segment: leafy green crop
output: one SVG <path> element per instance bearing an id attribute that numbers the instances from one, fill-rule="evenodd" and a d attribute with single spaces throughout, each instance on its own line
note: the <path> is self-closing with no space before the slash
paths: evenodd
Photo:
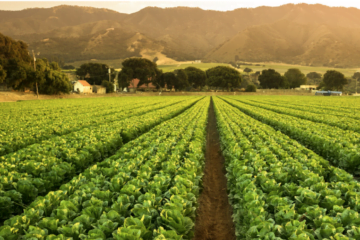
<path id="1" fill-rule="evenodd" d="M 236 225 L 236 233 L 239 239 L 357 239 L 359 223 L 357 199 L 360 195 L 360 184 L 348 173 L 338 168 L 333 167 L 329 162 L 282 133 L 248 116 L 219 98 L 215 98 L 215 107 L 223 152 L 225 157 L 229 191 L 229 198 L 234 210 L 233 218 Z"/>
<path id="2" fill-rule="evenodd" d="M 37 234 L 40 239 L 174 239 L 191 239 L 195 218 L 195 213 L 204 162 L 205 127 L 207 122 L 207 112 L 209 105 L 209 98 L 204 98 L 180 115 L 155 127 L 145 134 L 127 143 L 112 156 L 88 168 L 78 176 L 73 178 L 69 183 L 62 185 L 58 191 L 50 192 L 43 197 L 37 197 L 22 215 L 15 216 L 5 221 L 5 225 L 0 228 L 0 236 L 20 238 Z"/>
<path id="3" fill-rule="evenodd" d="M 358 120 L 353 121 L 347 117 L 337 119 L 338 127 L 333 124 L 328 123 L 332 117 L 326 115 L 314 117 L 318 120 L 306 118 L 308 114 L 304 112 L 296 115 L 297 117 L 287 115 L 287 112 L 293 110 L 281 110 L 281 114 L 275 112 L 278 107 L 265 107 L 272 110 L 267 110 L 261 107 L 257 107 L 255 103 L 251 103 L 251 105 L 246 101 L 241 100 L 240 102 L 228 97 L 225 100 L 229 103 L 250 116 L 272 126 L 277 129 L 302 143 L 305 146 L 311 149 L 329 161 L 334 165 L 338 167 L 346 170 L 351 173 L 360 174 L 360 147 L 359 143 L 360 133 L 356 132 L 356 128 L 358 127 Z M 342 127 L 338 124 L 352 124 L 353 127 Z"/>
<path id="4" fill-rule="evenodd" d="M 0 220 L 4 220 L 14 214 L 18 214 L 30 203 L 35 200 L 38 195 L 43 195 L 52 190 L 56 189 L 89 166 L 110 156 L 116 152 L 122 145 L 124 140 L 122 136 L 131 136 L 130 140 L 147 131 L 156 125 L 182 112 L 200 99 L 198 98 L 192 98 L 188 99 L 180 98 L 181 102 L 177 100 L 152 106 L 147 105 L 139 109 L 134 110 L 133 115 L 129 114 L 126 119 L 121 118 L 118 120 L 99 125 L 95 127 L 89 127 L 79 131 L 45 140 L 38 144 L 31 145 L 14 153 L 0 157 L 0 183 L 2 187 L 0 190 L 0 209 L 6 208 L 8 209 L 0 212 Z M 160 105 L 161 109 L 157 109 Z M 10 197 L 10 204 L 8 201 Z"/>

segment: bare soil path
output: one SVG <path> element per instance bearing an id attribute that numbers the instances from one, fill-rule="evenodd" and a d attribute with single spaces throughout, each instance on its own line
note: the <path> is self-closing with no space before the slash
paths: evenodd
<path id="1" fill-rule="evenodd" d="M 197 217 L 195 225 L 195 236 L 193 240 L 236 240 L 234 224 L 231 217 L 232 213 L 231 207 L 228 201 L 227 190 L 227 180 L 225 176 L 225 170 L 224 159 L 221 153 L 219 135 L 216 126 L 216 119 L 212 100 L 211 99 L 207 129 L 206 161 L 203 179 L 203 190 L 200 196 L 199 203 L 199 207 L 197 211 Z"/>

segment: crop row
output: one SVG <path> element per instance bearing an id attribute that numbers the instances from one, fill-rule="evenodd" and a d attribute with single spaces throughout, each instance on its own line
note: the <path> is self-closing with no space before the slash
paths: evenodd
<path id="1" fill-rule="evenodd" d="M 360 134 L 352 131 L 348 131 L 335 127 L 320 123 L 316 123 L 311 121 L 273 112 L 265 109 L 254 106 L 252 106 L 227 98 L 223 98 L 228 102 L 248 115 L 265 123 L 284 133 L 300 142 L 306 147 L 311 149 L 329 161 L 335 166 L 342 168 L 352 173 L 359 174 L 360 166 Z"/>
<path id="2" fill-rule="evenodd" d="M 36 238 L 40 240 L 71 239 L 159 239 L 187 239 L 191 238 L 197 199 L 204 161 L 205 126 L 207 121 L 207 112 L 209 105 L 209 98 L 200 101 L 180 115 L 159 125 L 140 137 L 127 143 L 113 156 L 96 165 L 89 168 L 68 183 L 61 186 L 60 190 L 48 193 L 46 196 L 37 198 L 22 215 L 13 217 L 5 222 L 4 226 L 0 228 L 0 237 L 11 240 Z"/>
<path id="3" fill-rule="evenodd" d="M 118 107 L 117 109 L 104 110 L 100 111 L 91 111 L 80 116 L 73 116 L 70 112 L 62 114 L 56 116 L 56 120 L 51 119 L 46 121 L 44 120 L 33 121 L 25 125 L 22 122 L 12 121 L 8 124 L 10 126 L 2 126 L 3 130 L 0 134 L 0 156 L 17 151 L 18 150 L 29 145 L 36 143 L 55 136 L 59 136 L 73 132 L 79 131 L 84 128 L 92 126 L 96 126 L 104 123 L 108 123 L 112 121 L 117 121 L 120 119 L 145 113 L 147 110 L 146 106 L 152 110 L 160 109 L 169 105 L 174 104 L 185 99 L 172 99 L 165 103 L 154 101 L 150 103 L 140 103 L 140 104 L 128 102 L 125 106 Z"/>
<path id="4" fill-rule="evenodd" d="M 359 116 L 359 112 L 360 108 L 358 104 L 360 99 L 352 97 L 340 97 L 322 98 L 317 96 L 299 97 L 290 96 L 288 97 L 280 96 L 282 97 L 276 97 L 268 100 L 271 102 L 276 102 L 284 104 L 289 104 L 293 105 L 297 107 L 309 107 L 309 111 L 321 110 L 322 109 L 328 110 L 331 112 L 342 112 L 346 113 L 355 114 Z"/>
<path id="5" fill-rule="evenodd" d="M 233 216 L 236 227 L 236 233 L 239 239 L 359 239 L 360 235 L 360 184 L 349 174 L 343 170 L 333 167 L 324 159 L 283 134 L 260 122 L 248 116 L 216 97 L 215 106 L 223 153 L 225 157 L 230 201 L 234 210 Z"/>
<path id="6" fill-rule="evenodd" d="M 13 111 L 8 113 L 4 113 L 3 120 L 0 124 L 0 129 L 6 134 L 18 129 L 21 128 L 25 131 L 29 128 L 34 127 L 45 127 L 49 125 L 59 124 L 64 121 L 66 122 L 71 121 L 77 121 L 91 117 L 97 117 L 102 116 L 121 111 L 122 109 L 133 108 L 146 104 L 147 103 L 142 101 L 136 100 L 130 103 L 130 99 L 127 99 L 119 102 L 117 106 L 110 105 L 105 105 L 97 109 L 96 105 L 90 107 L 79 106 L 77 110 L 75 109 L 61 109 L 66 106 L 60 104 L 55 106 L 51 108 L 52 112 L 42 112 L 38 110 L 32 109 L 33 113 L 27 115 L 23 117 L 16 117 L 22 110 L 14 106 Z M 34 115 L 36 111 L 37 115 L 35 117 Z M 153 101 L 154 103 L 157 101 Z"/>
<path id="7" fill-rule="evenodd" d="M 344 130 L 349 130 L 354 131 L 358 133 L 360 132 L 359 120 L 347 117 L 343 115 L 341 116 L 337 116 L 329 114 L 322 114 L 312 113 L 308 111 L 298 110 L 294 109 L 288 105 L 288 107 L 278 106 L 272 104 L 256 102 L 249 101 L 241 98 L 236 98 L 236 100 L 249 105 L 258 107 L 272 111 L 277 113 L 284 114 L 304 119 L 309 120 L 315 122 L 322 123 L 340 128 Z"/>
<path id="8" fill-rule="evenodd" d="M 146 105 L 143 110 L 148 112 L 142 115 L 130 117 L 119 121 L 110 122 L 96 127 L 87 128 L 80 132 L 71 133 L 67 135 L 57 137 L 44 141 L 40 144 L 35 144 L 11 154 L 0 157 L 0 219 L 6 219 L 12 214 L 20 213 L 24 207 L 31 202 L 39 195 L 43 195 L 52 190 L 57 189 L 60 185 L 69 180 L 92 164 L 100 161 L 113 154 L 121 147 L 123 143 L 136 138 L 138 135 L 147 131 L 156 125 L 179 114 L 199 100 L 198 99 L 192 99 L 154 111 Z"/>
<path id="9" fill-rule="evenodd" d="M 129 102 L 144 103 L 150 99 L 148 98 L 136 98 L 130 97 L 128 98 L 101 98 L 63 99 L 56 99 L 44 101 L 25 101 L 13 103 L 1 103 L 1 110 L 0 117 L 6 121 L 14 120 L 26 123 L 35 119 L 36 120 L 53 119 L 60 115 L 66 115 L 71 113 L 74 116 L 81 116 L 82 114 L 86 114 L 91 110 L 96 109 L 96 112 L 101 111 L 103 108 L 108 109 L 114 109 L 114 110 L 120 106 Z M 3 123 L 0 123 L 1 127 Z"/>
<path id="10" fill-rule="evenodd" d="M 307 101 L 311 99 L 306 99 L 306 104 L 297 102 L 292 99 L 288 99 L 288 101 L 283 101 L 285 100 L 280 101 L 279 99 L 253 99 L 249 98 L 252 102 L 265 104 L 264 103 L 274 106 L 289 108 L 297 110 L 304 111 L 308 113 L 321 114 L 325 118 L 330 115 L 333 115 L 344 119 L 348 118 L 353 119 L 360 120 L 360 109 L 357 110 L 342 106 L 332 107 L 333 100 L 329 102 L 319 105 L 313 105 L 311 101 L 309 102 Z M 305 98 L 301 100 L 305 103 Z"/>

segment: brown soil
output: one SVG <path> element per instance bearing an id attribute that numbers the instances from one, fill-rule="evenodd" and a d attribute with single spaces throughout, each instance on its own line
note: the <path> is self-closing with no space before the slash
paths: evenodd
<path id="1" fill-rule="evenodd" d="M 236 240 L 234 224 L 231 217 L 232 215 L 232 210 L 228 201 L 227 190 L 227 180 L 225 176 L 225 172 L 224 159 L 221 153 L 220 146 L 219 135 L 216 126 L 216 119 L 212 99 L 209 111 L 209 116 L 207 128 L 206 160 L 203 181 L 203 190 L 199 199 L 199 207 L 197 211 L 197 216 L 195 226 L 195 236 L 192 240 Z"/>

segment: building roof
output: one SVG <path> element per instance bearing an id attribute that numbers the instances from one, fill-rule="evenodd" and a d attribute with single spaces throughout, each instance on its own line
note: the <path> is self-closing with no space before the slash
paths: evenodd
<path id="1" fill-rule="evenodd" d="M 133 87 L 138 88 L 157 88 L 150 82 L 148 85 L 148 87 L 144 84 L 143 84 L 140 86 L 138 86 L 138 85 L 140 81 L 140 80 L 136 78 L 137 79 L 133 79 L 130 84 L 129 88 L 135 88 Z"/>
<path id="2" fill-rule="evenodd" d="M 78 82 L 84 86 L 92 86 L 85 80 L 78 80 Z"/>

